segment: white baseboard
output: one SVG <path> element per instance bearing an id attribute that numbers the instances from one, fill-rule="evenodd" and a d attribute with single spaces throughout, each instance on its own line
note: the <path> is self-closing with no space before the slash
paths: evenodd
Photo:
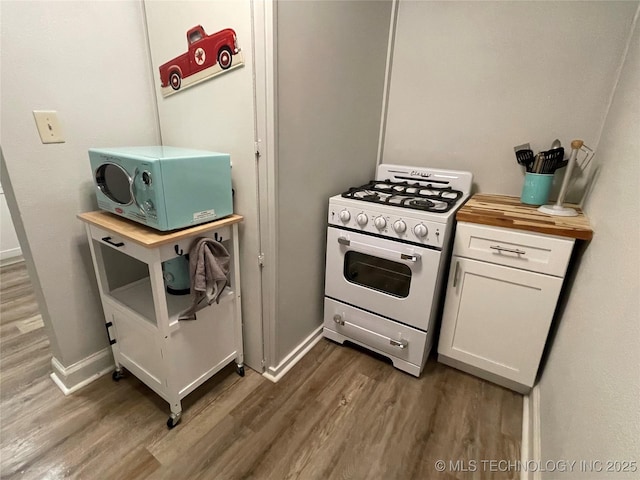
<path id="1" fill-rule="evenodd" d="M 262 376 L 275 383 L 276 383 L 302 358 L 319 342 L 322 337 L 323 326 L 321 325 L 315 330 L 304 340 L 275 367 L 268 367 Z"/>
<path id="2" fill-rule="evenodd" d="M 54 371 L 50 376 L 52 380 L 62 391 L 66 396 L 80 389 L 104 375 L 114 370 L 115 365 L 110 348 L 106 348 L 80 361 L 73 364 L 68 367 L 64 367 L 55 357 L 52 357 L 51 362 Z"/>
<path id="3" fill-rule="evenodd" d="M 5 266 L 13 264 L 24 260 L 22 253 L 21 248 L 13 248 L 15 249 L 6 250 L 0 252 L 0 265 Z"/>
<path id="4" fill-rule="evenodd" d="M 536 465 L 540 465 L 541 459 L 540 409 L 540 390 L 538 385 L 535 385 L 529 394 L 523 397 L 522 431 L 521 454 L 521 461 L 524 466 L 530 462 Z M 534 473 L 528 469 L 521 469 L 521 480 L 541 480 L 541 473 L 538 468 Z"/>

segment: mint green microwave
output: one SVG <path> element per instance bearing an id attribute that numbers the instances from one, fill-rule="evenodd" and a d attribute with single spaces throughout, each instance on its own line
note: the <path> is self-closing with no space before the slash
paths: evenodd
<path id="1" fill-rule="evenodd" d="M 143 147 L 100 148 L 90 149 L 89 154 L 99 208 L 162 231 L 174 230 L 212 221 L 231 215 L 233 211 L 230 154 L 162 146 Z"/>

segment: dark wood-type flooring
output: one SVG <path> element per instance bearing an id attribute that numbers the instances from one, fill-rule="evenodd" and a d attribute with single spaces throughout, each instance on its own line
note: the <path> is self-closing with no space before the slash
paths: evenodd
<path id="1" fill-rule="evenodd" d="M 475 472 L 452 471 L 450 461 L 520 460 L 522 396 L 430 360 L 419 380 L 368 354 L 323 339 L 276 385 L 249 369 L 244 379 L 236 375 L 232 364 L 186 398 L 181 423 L 170 432 L 165 426 L 169 406 L 131 374 L 117 384 L 107 375 L 66 398 L 50 379 L 50 351 L 24 262 L 0 269 L 0 400 L 0 475 L 2 479 L 240 479 L 445 479 L 518 478 L 518 472 L 494 472 L 477 465 Z M 445 472 L 437 473 L 434 463 L 441 458 L 446 464 Z"/>

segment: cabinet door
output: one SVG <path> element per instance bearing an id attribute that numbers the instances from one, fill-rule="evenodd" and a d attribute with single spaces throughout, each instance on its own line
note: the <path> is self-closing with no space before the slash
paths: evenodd
<path id="1" fill-rule="evenodd" d="M 114 326 L 114 335 L 116 342 L 113 347 L 113 351 L 117 361 L 165 399 L 166 382 L 165 365 L 159 341 L 159 337 L 155 326 L 131 313 L 114 308 L 110 313 Z"/>
<path id="2" fill-rule="evenodd" d="M 438 351 L 442 355 L 531 387 L 534 383 L 539 363 L 562 284 L 560 278 L 453 256 L 447 291 Z"/>

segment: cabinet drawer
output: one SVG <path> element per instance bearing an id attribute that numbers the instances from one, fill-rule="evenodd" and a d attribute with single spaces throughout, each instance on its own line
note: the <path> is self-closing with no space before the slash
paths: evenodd
<path id="1" fill-rule="evenodd" d="M 427 338 L 427 333 L 389 320 L 385 318 L 366 312 L 325 297 L 324 308 L 324 327 L 334 331 L 379 351 L 383 352 L 416 365 L 421 365 Z"/>
<path id="2" fill-rule="evenodd" d="M 91 237 L 98 242 L 111 248 L 143 261 L 150 260 L 151 251 L 135 243 L 130 240 L 109 231 L 93 225 L 89 225 Z"/>
<path id="3" fill-rule="evenodd" d="M 457 226 L 453 254 L 462 257 L 480 260 L 530 271 L 548 274 L 559 277 L 564 277 L 570 258 L 574 243 L 573 239 L 555 237 L 542 234 L 533 234 L 515 230 L 460 222 Z"/>

